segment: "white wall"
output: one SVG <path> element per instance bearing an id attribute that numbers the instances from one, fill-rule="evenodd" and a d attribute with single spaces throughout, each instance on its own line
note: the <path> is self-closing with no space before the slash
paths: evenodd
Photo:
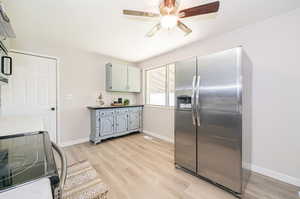
<path id="1" fill-rule="evenodd" d="M 17 31 L 18 35 L 17 39 L 12 41 L 12 49 L 30 52 L 57 57 L 58 57 L 60 61 L 59 68 L 60 100 L 58 103 L 60 110 L 60 126 L 58 139 L 64 144 L 69 144 L 74 143 L 79 140 L 87 140 L 90 132 L 90 116 L 86 106 L 96 104 L 96 98 L 99 93 L 102 92 L 106 103 L 109 104 L 113 97 L 121 96 L 121 97 L 130 99 L 132 104 L 136 103 L 136 94 L 116 93 L 105 93 L 105 64 L 109 62 L 118 62 L 127 63 L 112 58 L 97 54 L 63 46 L 56 45 L 52 46 L 46 41 L 44 42 L 35 40 L 29 36 L 22 35 L 22 31 Z"/>
<path id="2" fill-rule="evenodd" d="M 86 140 L 89 136 L 90 128 L 89 112 L 85 106 L 91 105 L 95 105 L 97 96 L 102 91 L 106 103 L 110 103 L 113 97 L 119 97 L 128 98 L 132 104 L 136 104 L 136 94 L 114 93 L 105 93 L 105 64 L 109 62 L 116 62 L 127 63 L 127 62 L 95 53 L 74 45 L 77 41 L 73 38 L 78 32 L 73 33 L 69 26 L 61 24 L 61 21 L 55 21 L 55 16 L 47 15 L 47 10 L 36 10 L 34 6 L 24 10 L 24 7 L 20 7 L 13 3 L 9 3 L 9 1 L 5 1 L 6 9 L 11 20 L 12 24 L 17 36 L 11 43 L 11 48 L 17 50 L 51 56 L 59 58 L 60 62 L 59 67 L 60 100 L 58 104 L 60 111 L 59 125 L 60 124 L 58 139 L 62 144 L 70 144 Z M 53 30 L 53 27 L 59 27 L 59 34 Z M 59 43 L 58 40 L 70 41 L 67 43 Z M 40 13 L 44 18 L 38 18 Z M 44 23 L 47 25 L 45 29 Z M 46 18 L 46 21 L 41 20 Z"/>
<path id="3" fill-rule="evenodd" d="M 143 119 L 144 121 L 143 131 L 146 133 L 170 142 L 174 142 L 174 113 L 173 108 L 165 107 L 150 106 L 146 106 L 144 109 Z"/>
<path id="4" fill-rule="evenodd" d="M 300 9 L 298 9 L 283 15 L 274 17 L 262 22 L 250 25 L 228 33 L 204 41 L 200 41 L 160 56 L 139 63 L 139 66 L 143 68 L 157 66 L 194 56 L 207 54 L 242 45 L 254 64 L 253 69 L 253 156 L 254 171 L 255 170 L 266 174 L 300 186 L 300 160 L 299 156 L 300 152 L 300 146 L 299 142 L 300 138 L 299 128 L 300 120 L 300 94 L 299 90 L 300 80 L 300 63 L 299 59 L 300 37 Z M 166 118 L 162 120 L 154 119 L 150 119 L 146 116 L 144 121 L 146 130 L 163 136 L 167 136 L 164 132 L 172 131 L 170 124 L 165 122 Z M 156 111 L 146 107 L 145 112 L 151 111 L 151 114 L 158 117 L 161 111 Z M 156 129 L 157 124 L 163 131 Z M 172 115 L 164 112 L 164 116 Z M 170 134 L 170 140 L 174 136 Z"/>

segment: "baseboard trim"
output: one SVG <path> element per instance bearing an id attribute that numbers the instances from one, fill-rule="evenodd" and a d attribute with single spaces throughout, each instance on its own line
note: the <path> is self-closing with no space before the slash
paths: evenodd
<path id="1" fill-rule="evenodd" d="M 143 134 L 144 133 L 148 135 L 152 136 L 156 138 L 158 138 L 165 141 L 172 143 L 174 143 L 174 140 L 173 139 L 166 136 L 163 136 L 156 133 L 145 130 L 143 130 Z"/>
<path id="2" fill-rule="evenodd" d="M 252 164 L 251 166 L 251 170 L 255 172 L 272 178 L 286 183 L 300 187 L 300 179 L 278 172 L 255 165 Z M 175 143 L 173 142 L 175 141 L 168 137 L 160 135 L 157 133 L 152 132 L 144 130 L 144 133 L 149 135 L 163 140 L 168 142 Z"/>
<path id="3" fill-rule="evenodd" d="M 64 147 L 65 147 L 78 144 L 82 143 L 87 142 L 89 141 L 89 137 L 85 138 L 82 138 L 78 139 L 65 142 L 59 144 L 59 146 Z"/>
<path id="4" fill-rule="evenodd" d="M 300 187 L 300 179 L 290 176 L 287 175 L 279 172 L 264 168 L 257 166 L 252 164 L 251 166 L 251 170 L 260 174 L 273 178 L 286 183 Z"/>

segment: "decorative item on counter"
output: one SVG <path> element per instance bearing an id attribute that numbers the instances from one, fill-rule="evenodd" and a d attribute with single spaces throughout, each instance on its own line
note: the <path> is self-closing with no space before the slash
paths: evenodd
<path id="1" fill-rule="evenodd" d="M 128 99 L 124 99 L 124 105 L 127 106 L 130 104 L 130 100 Z"/>
<path id="2" fill-rule="evenodd" d="M 118 103 L 122 103 L 121 104 L 123 103 L 123 99 L 122 98 L 118 98 Z"/>
<path id="3" fill-rule="evenodd" d="M 123 104 L 121 103 L 114 102 L 116 103 L 112 103 L 111 106 L 123 106 Z"/>
<path id="4" fill-rule="evenodd" d="M 115 98 L 114 96 L 111 103 L 111 104 L 115 104 L 119 102 L 115 99 Z"/>
<path id="5" fill-rule="evenodd" d="M 96 101 L 97 101 L 100 106 L 104 106 L 105 103 L 104 102 L 103 97 L 101 92 L 99 96 L 98 96 Z"/>
<path id="6" fill-rule="evenodd" d="M 123 99 L 121 98 L 114 98 L 112 101 L 111 106 L 123 106 Z"/>

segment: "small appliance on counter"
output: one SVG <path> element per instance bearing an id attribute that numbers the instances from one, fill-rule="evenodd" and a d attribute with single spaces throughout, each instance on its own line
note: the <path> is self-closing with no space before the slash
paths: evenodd
<path id="1" fill-rule="evenodd" d="M 0 40 L 0 73 L 0 86 L 8 84 L 9 78 L 12 74 L 12 59 L 9 55 L 8 57 L 7 51 L 2 44 L 2 41 Z"/>
<path id="2" fill-rule="evenodd" d="M 0 137 L 0 198 L 10 199 L 21 193 L 23 195 L 18 195 L 27 198 L 36 198 L 37 196 L 36 192 L 49 193 L 46 198 L 40 197 L 38 198 L 47 199 L 56 199 L 61 198 L 61 195 L 66 177 L 66 160 L 61 149 L 55 144 L 51 142 L 47 132 L 32 132 L 32 133 L 9 135 Z M 58 174 L 58 169 L 57 169 L 52 148 L 53 149 L 58 152 L 61 159 L 61 175 Z M 25 192 L 19 190 L 26 190 L 26 187 L 31 186 L 33 182 L 36 187 L 24 196 Z M 39 190 L 41 186 L 45 190 Z M 48 186 L 43 186 L 48 184 Z"/>
<path id="3" fill-rule="evenodd" d="M 9 46 L 9 38 L 16 38 L 16 37 L 15 33 L 11 25 L 10 20 L 5 10 L 3 5 L 0 1 L 0 50 L 0 62 L 1 60 L 0 67 L 1 67 L 0 72 L 0 86 L 2 85 L 6 85 L 8 82 L 9 78 L 12 74 L 12 58 L 8 56 Z"/>

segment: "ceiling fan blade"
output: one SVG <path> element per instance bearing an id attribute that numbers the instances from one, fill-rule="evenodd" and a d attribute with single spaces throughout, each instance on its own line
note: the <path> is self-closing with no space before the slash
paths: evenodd
<path id="1" fill-rule="evenodd" d="M 151 37 L 155 35 L 161 28 L 161 24 L 159 23 L 155 25 L 146 35 L 147 37 Z"/>
<path id="2" fill-rule="evenodd" d="M 220 3 L 221 2 L 218 1 L 214 2 L 198 6 L 182 10 L 179 12 L 179 16 L 182 18 L 185 18 L 200 15 L 212 13 L 217 12 L 219 9 Z"/>
<path id="3" fill-rule="evenodd" d="M 182 30 L 184 33 L 185 31 L 185 36 L 186 36 L 192 32 L 192 30 L 180 21 L 178 21 L 178 25 L 177 23 L 178 28 Z"/>
<path id="4" fill-rule="evenodd" d="M 136 16 L 149 17 L 159 17 L 160 15 L 156 13 L 147 12 L 132 10 L 123 10 L 123 14 L 126 15 Z"/>

